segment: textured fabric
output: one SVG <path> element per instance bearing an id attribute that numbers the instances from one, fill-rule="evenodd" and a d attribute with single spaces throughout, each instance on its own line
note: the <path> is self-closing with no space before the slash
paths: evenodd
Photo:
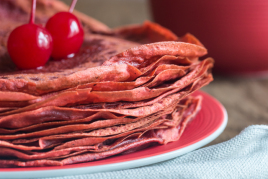
<path id="1" fill-rule="evenodd" d="M 262 178 L 268 178 L 268 126 L 262 125 L 254 125 L 256 126 L 251 126 L 243 130 L 239 135 L 228 141 L 215 145 L 203 148 L 168 161 L 148 166 L 138 168 L 119 171 L 107 172 L 91 174 L 72 176 L 49 178 L 52 179 L 119 179 L 128 179 L 133 178 L 138 179 L 145 179 L 184 178 L 202 178 L 206 179 L 211 178 Z"/>

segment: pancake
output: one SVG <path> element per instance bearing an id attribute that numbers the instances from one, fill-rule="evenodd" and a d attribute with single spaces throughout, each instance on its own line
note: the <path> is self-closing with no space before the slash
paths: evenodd
<path id="1" fill-rule="evenodd" d="M 20 0 L 2 0 L 0 4 L 0 141 L 0 167 L 29 167 L 65 165 L 102 159 L 111 156 L 133 152 L 155 145 L 165 145 L 171 142 L 179 140 L 189 122 L 193 120 L 202 106 L 202 96 L 192 97 L 191 94 L 202 87 L 210 83 L 213 79 L 211 72 L 214 62 L 212 58 L 198 59 L 207 54 L 207 50 L 199 40 L 189 33 L 179 38 L 169 30 L 155 23 L 147 21 L 140 25 L 130 25 L 112 29 L 92 18 L 78 12 L 74 13 L 82 23 L 85 33 L 84 42 L 80 50 L 74 57 L 57 61 L 50 59 L 46 65 L 40 68 L 27 70 L 20 70 L 15 67 L 6 50 L 6 40 L 11 30 L 20 25 L 27 22 L 30 10 L 30 1 Z M 37 5 L 36 22 L 43 25 L 56 12 L 68 10 L 68 6 L 59 1 L 39 0 Z"/>

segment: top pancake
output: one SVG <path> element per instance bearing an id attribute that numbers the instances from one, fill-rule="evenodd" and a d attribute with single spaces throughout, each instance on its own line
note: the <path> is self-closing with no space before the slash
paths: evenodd
<path id="1" fill-rule="evenodd" d="M 138 63 L 143 61 L 152 62 L 157 58 L 165 55 L 169 55 L 187 57 L 198 57 L 206 54 L 206 49 L 198 45 L 179 42 L 165 42 L 139 46 L 140 44 L 116 37 L 112 37 L 119 33 L 120 37 L 120 30 L 111 30 L 101 23 L 95 20 L 91 21 L 87 19 L 79 13 L 78 15 L 84 26 L 86 33 L 83 46 L 78 54 L 74 58 L 58 61 L 54 61 L 50 60 L 44 67 L 30 70 L 18 70 L 12 62 L 7 53 L 6 48 L 6 42 L 9 32 L 19 25 L 26 23 L 29 16 L 28 4 L 20 2 L 23 0 L 10 1 L 10 0 L 1 1 L 0 12 L 0 40 L 1 44 L 0 49 L 0 91 L 21 92 L 35 95 L 39 95 L 70 88 L 83 84 L 94 82 L 113 81 L 122 82 L 134 80 L 137 76 L 135 71 L 150 64 Z M 66 10 L 67 6 L 62 5 L 59 1 L 50 1 L 42 0 L 37 7 L 37 14 L 36 23 L 44 24 L 49 17 L 55 13 L 62 10 Z M 144 33 L 148 28 L 148 23 L 142 26 Z M 125 31 L 130 28 L 122 28 L 121 31 Z M 149 28 L 154 28 L 153 22 Z M 169 34 L 169 32 L 165 30 L 165 34 Z"/>

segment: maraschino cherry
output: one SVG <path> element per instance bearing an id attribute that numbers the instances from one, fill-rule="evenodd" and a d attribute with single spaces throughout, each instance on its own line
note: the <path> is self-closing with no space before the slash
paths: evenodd
<path id="1" fill-rule="evenodd" d="M 46 29 L 35 24 L 34 23 L 35 12 L 36 6 L 36 0 L 32 0 L 32 7 L 30 19 L 29 23 L 18 27 L 11 32 L 8 39 L 7 46 L 8 52 L 12 60 L 16 65 L 20 69 L 31 69 L 39 67 L 45 65 L 49 58 L 51 54 L 52 50 L 52 38 L 50 34 Z"/>
<path id="2" fill-rule="evenodd" d="M 53 48 L 51 56 L 52 56 L 54 60 L 59 60 L 68 58 L 73 57 L 76 52 L 78 52 L 83 42 L 84 32 L 81 24 L 75 15 L 72 14 L 75 5 L 77 1 L 78 0 L 73 0 L 69 10 L 69 12 L 60 12 L 51 17 L 48 21 L 46 25 L 46 29 L 51 33 L 53 40 Z"/>

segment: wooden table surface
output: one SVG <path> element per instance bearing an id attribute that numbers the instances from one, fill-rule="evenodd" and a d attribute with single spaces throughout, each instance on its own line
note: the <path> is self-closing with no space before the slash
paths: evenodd
<path id="1" fill-rule="evenodd" d="M 266 79 L 242 78 L 234 77 L 214 76 L 216 78 L 211 84 L 201 89 L 210 94 L 220 101 L 225 107 L 228 113 L 228 118 L 229 118 L 227 126 L 223 133 L 215 140 L 211 143 L 209 145 L 225 141 L 237 135 L 247 126 L 255 124 L 268 124 L 268 75 Z M 76 9 L 85 13 L 95 18 L 111 27 L 117 27 L 117 26 L 135 23 L 141 23 L 145 20 L 152 20 L 148 3 L 144 0 L 79 0 Z M 62 0 L 69 4 L 72 0 Z"/>

